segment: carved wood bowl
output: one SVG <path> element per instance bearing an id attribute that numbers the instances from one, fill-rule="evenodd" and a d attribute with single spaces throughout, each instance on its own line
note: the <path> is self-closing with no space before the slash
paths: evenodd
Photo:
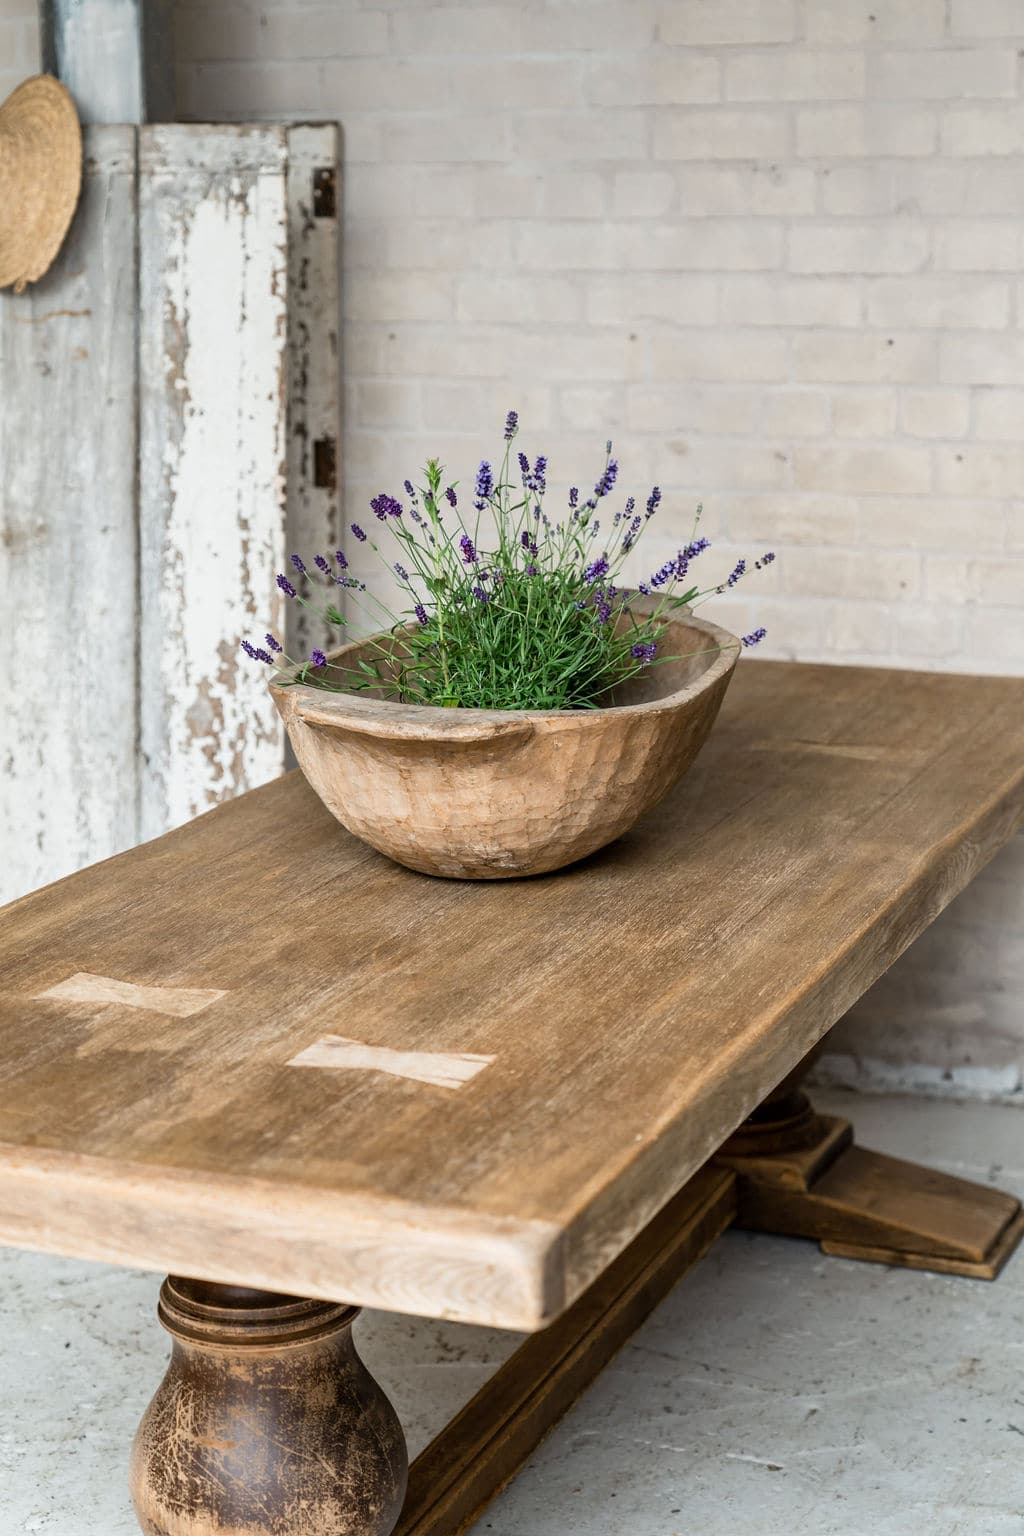
<path id="1" fill-rule="evenodd" d="M 607 708 L 573 711 L 498 711 L 399 704 L 364 691 L 330 692 L 303 684 L 270 684 L 301 771 L 329 810 L 351 832 L 398 863 L 427 874 L 458 879 L 499 879 L 539 874 L 569 865 L 613 841 L 659 800 L 690 766 L 712 728 L 737 660 L 739 641 L 720 627 L 688 614 L 672 620 L 659 646 L 670 657 L 623 686 Z M 333 651 L 327 660 L 352 666 L 373 654 L 364 640 Z"/>

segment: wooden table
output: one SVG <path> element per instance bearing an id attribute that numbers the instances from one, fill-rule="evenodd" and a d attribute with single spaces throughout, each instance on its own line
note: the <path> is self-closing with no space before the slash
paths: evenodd
<path id="1" fill-rule="evenodd" d="M 0 913 L 0 1240 L 15 1245 L 168 1271 L 160 1315 L 175 1336 L 174 1361 L 136 1440 L 132 1487 L 143 1528 L 152 1535 L 381 1536 L 450 1536 L 472 1518 L 657 1299 L 731 1221 L 818 1238 L 827 1252 L 991 1277 L 1022 1234 L 1016 1200 L 851 1147 L 849 1126 L 814 1115 L 797 1079 L 822 1036 L 1013 833 L 1024 811 L 1024 681 L 745 662 L 706 751 L 678 790 L 620 843 L 571 870 L 532 881 L 475 884 L 430 880 L 389 863 L 346 835 L 294 773 L 155 841 L 18 901 Z M 530 1331 L 532 1336 L 414 1465 L 403 1509 L 404 1445 L 388 1404 L 352 1359 L 348 1327 L 358 1304 Z"/>

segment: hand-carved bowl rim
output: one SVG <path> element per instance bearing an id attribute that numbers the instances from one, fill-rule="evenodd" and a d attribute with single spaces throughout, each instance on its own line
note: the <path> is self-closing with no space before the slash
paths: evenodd
<path id="1" fill-rule="evenodd" d="M 595 728 L 617 716 L 671 712 L 703 693 L 735 667 L 741 645 L 738 638 L 719 626 L 682 610 L 668 625 L 681 624 L 708 637 L 709 649 L 720 648 L 700 674 L 681 688 L 653 699 L 602 706 L 593 710 L 526 710 L 510 711 L 400 703 L 357 692 L 333 692 L 298 683 L 284 685 L 270 680 L 271 691 L 280 705 L 288 697 L 290 710 L 309 725 L 344 725 L 347 730 L 396 739 L 419 739 L 474 740 L 514 733 L 525 723 L 539 721 L 571 721 L 580 729 Z M 365 645 L 369 639 L 386 637 L 386 631 L 349 643 L 327 654 L 332 662 Z M 285 675 L 297 675 L 301 666 L 282 669 Z"/>

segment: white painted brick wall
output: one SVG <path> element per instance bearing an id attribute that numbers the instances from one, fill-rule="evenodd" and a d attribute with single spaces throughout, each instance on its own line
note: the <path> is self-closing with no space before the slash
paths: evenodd
<path id="1" fill-rule="evenodd" d="M 336 117 L 344 128 L 344 482 L 349 517 L 436 451 L 467 474 L 513 404 L 521 410 L 527 444 L 549 452 L 559 485 L 592 470 L 605 435 L 613 435 L 630 486 L 661 482 L 667 506 L 652 558 L 681 536 L 700 497 L 723 560 L 774 545 L 777 565 L 718 608 L 733 627 L 769 626 L 768 655 L 978 672 L 1024 673 L 1024 5 L 1021 0 L 547 0 L 442 4 L 429 0 L 178 0 L 180 111 L 190 118 Z M 1008 851 L 840 1028 L 846 1072 L 940 1089 L 1019 1091 L 1024 1057 L 1024 847 Z M 0 0 L 0 41 L 16 37 L 15 73 L 29 64 L 33 6 Z"/>
<path id="2" fill-rule="evenodd" d="M 36 0 L 0 0 L 0 102 L 26 77 L 39 71 L 39 45 L 38 8 Z"/>

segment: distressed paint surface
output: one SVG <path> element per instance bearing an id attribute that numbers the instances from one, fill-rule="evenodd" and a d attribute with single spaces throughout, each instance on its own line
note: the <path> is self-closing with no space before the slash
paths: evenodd
<path id="1" fill-rule="evenodd" d="M 284 559 L 285 363 L 287 271 L 286 136 L 284 128 L 158 126 L 140 130 L 141 586 L 141 734 L 144 759 L 141 831 L 147 837 L 185 821 L 230 795 L 262 783 L 281 772 L 284 742 L 263 673 L 238 653 L 239 638 L 279 623 L 274 578 Z"/>
<path id="2" fill-rule="evenodd" d="M 0 901 L 7 901 L 137 841 L 136 651 L 135 132 L 127 126 L 86 129 L 83 193 L 67 242 L 49 274 L 22 294 L 0 293 L 0 485 L 0 610 L 7 679 L 35 679 L 40 686 L 6 687 L 0 723 Z"/>
<path id="3" fill-rule="evenodd" d="M 345 1037 L 327 1035 L 290 1059 L 287 1065 L 294 1067 L 358 1070 L 371 1070 L 448 1089 L 460 1089 L 496 1060 L 496 1056 L 471 1053 L 445 1053 L 396 1050 L 392 1048 L 371 1046 Z"/>
<path id="4" fill-rule="evenodd" d="M 334 124 L 298 124 L 288 130 L 287 194 L 289 226 L 288 312 L 287 509 L 288 548 L 310 553 L 335 547 L 339 532 L 339 453 L 338 352 L 339 298 L 337 191 L 332 213 L 314 203 L 314 177 L 326 170 L 337 188 L 338 130 Z M 286 617 L 288 654 L 302 656 L 337 633 L 313 619 L 309 610 L 290 603 Z M 315 444 L 329 441 L 334 447 L 334 473 L 327 483 L 317 484 Z"/>
<path id="5" fill-rule="evenodd" d="M 284 621 L 273 580 L 288 548 L 331 547 L 336 535 L 337 492 L 314 484 L 312 444 L 337 432 L 337 220 L 315 216 L 311 204 L 312 170 L 335 163 L 338 131 L 333 126 L 200 128 L 165 124 L 141 130 L 136 197 L 137 133 L 131 126 L 87 129 L 84 193 L 67 245 L 48 277 L 24 295 L 0 294 L 0 375 L 6 382 L 0 419 L 0 601 L 9 672 L 45 669 L 46 691 L 11 690 L 0 725 L 0 903 L 123 849 L 282 771 L 284 739 L 260 668 L 239 663 L 238 640 Z M 292 632 L 295 646 L 315 642 Z"/>

